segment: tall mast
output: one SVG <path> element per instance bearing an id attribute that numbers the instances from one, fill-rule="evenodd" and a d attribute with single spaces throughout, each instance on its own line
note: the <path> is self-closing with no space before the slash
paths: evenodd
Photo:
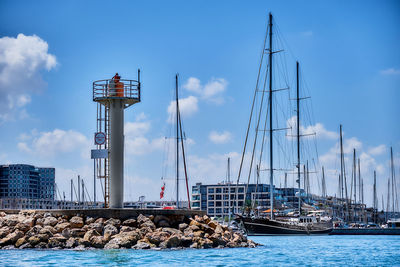
<path id="1" fill-rule="evenodd" d="M 176 206 L 178 210 L 179 208 L 179 112 L 178 91 L 178 74 L 176 74 Z"/>
<path id="2" fill-rule="evenodd" d="M 374 176 L 373 193 L 373 207 L 374 221 L 376 224 L 376 216 L 377 202 L 376 185 L 376 171 L 374 171 Z"/>
<path id="3" fill-rule="evenodd" d="M 230 224 L 231 216 L 231 190 L 230 173 L 230 157 L 228 157 L 227 166 L 227 171 L 228 187 L 228 194 L 229 204 L 228 206 L 229 210 L 228 214 L 229 218 L 228 221 L 228 225 Z"/>
<path id="4" fill-rule="evenodd" d="M 273 94 L 272 85 L 272 62 L 272 57 L 273 53 L 272 48 L 272 15 L 273 14 L 269 13 L 269 28 L 270 26 L 269 35 L 269 65 L 270 69 L 269 76 L 269 104 L 270 110 L 269 114 L 270 124 L 270 206 L 271 204 L 270 213 L 270 218 L 273 219 L 273 210 L 274 206 L 273 199 L 273 127 L 272 129 L 273 123 L 272 124 L 273 115 L 273 111 L 272 107 L 273 105 L 273 101 L 272 92 Z"/>
<path id="5" fill-rule="evenodd" d="M 178 109 L 179 125 L 179 130 L 180 128 L 179 134 L 180 132 L 181 145 L 183 161 L 184 170 L 186 185 L 187 196 L 188 202 L 188 208 L 191 209 L 190 198 L 188 181 L 188 177 L 186 163 L 185 148 L 184 150 L 183 134 L 182 125 L 180 113 L 179 109 Z"/>
<path id="6" fill-rule="evenodd" d="M 342 134 L 342 125 L 340 125 L 340 168 L 341 166 L 340 179 L 339 183 L 340 185 L 340 198 L 344 199 L 343 198 L 343 189 L 344 191 L 343 184 L 343 152 Z"/>
<path id="7" fill-rule="evenodd" d="M 392 192 L 392 216 L 394 215 L 395 207 L 395 178 L 393 156 L 393 150 L 391 146 L 391 176 Z"/>
<path id="8" fill-rule="evenodd" d="M 298 193 L 298 202 L 299 216 L 301 213 L 301 204 L 300 185 L 300 107 L 299 88 L 299 63 L 300 62 L 296 61 L 296 77 L 297 99 L 296 97 L 297 107 L 296 111 L 297 113 L 297 173 Z"/>

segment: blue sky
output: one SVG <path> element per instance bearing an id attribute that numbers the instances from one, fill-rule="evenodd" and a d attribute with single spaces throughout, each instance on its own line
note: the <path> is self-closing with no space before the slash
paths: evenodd
<path id="1" fill-rule="evenodd" d="M 315 124 L 319 123 L 317 138 L 321 164 L 331 170 L 328 180 L 328 193 L 337 193 L 336 161 L 338 124 L 343 124 L 348 150 L 356 147 L 361 155 L 366 186 L 366 197 L 369 202 L 373 168 L 378 170 L 379 196 L 385 191 L 388 174 L 389 147 L 393 145 L 399 175 L 400 155 L 399 92 L 400 82 L 400 5 L 398 1 L 133 1 L 8 1 L 1 0 L 0 5 L 0 130 L 0 163 L 26 163 L 57 168 L 57 183 L 62 191 L 69 192 L 69 180 L 79 174 L 91 182 L 92 164 L 89 158 L 95 127 L 96 106 L 92 101 L 91 83 L 95 80 L 111 78 L 116 71 L 124 78 L 135 79 L 137 67 L 142 70 L 142 102 L 126 110 L 126 200 L 136 200 L 141 195 L 146 195 L 148 199 L 157 199 L 163 172 L 164 138 L 172 126 L 168 121 L 168 110 L 173 94 L 175 73 L 179 73 L 182 101 L 186 100 L 186 108 L 182 107 L 185 131 L 188 138 L 188 163 L 191 182 L 215 183 L 225 179 L 225 160 L 230 155 L 233 159 L 232 173 L 236 174 L 258 68 L 260 51 L 265 31 L 268 12 L 272 12 L 281 33 L 289 47 L 284 48 L 288 56 L 288 72 L 293 77 L 295 60 L 299 60 L 312 100 Z M 167 181 L 166 199 L 172 199 L 174 195 L 173 181 Z"/>

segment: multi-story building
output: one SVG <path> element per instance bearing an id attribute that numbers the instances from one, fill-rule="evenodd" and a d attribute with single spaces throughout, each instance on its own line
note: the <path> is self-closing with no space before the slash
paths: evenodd
<path id="1" fill-rule="evenodd" d="M 55 168 L 39 168 L 31 165 L 21 164 L 10 164 L 8 165 L 0 165 L 0 207 L 5 208 L 51 208 L 54 200 L 55 176 Z"/>
<path id="2" fill-rule="evenodd" d="M 238 213 L 243 206 L 249 205 L 250 201 L 252 201 L 261 207 L 267 207 L 269 204 L 269 194 L 270 188 L 268 184 L 249 184 L 247 187 L 247 191 L 245 194 L 246 184 L 221 183 L 210 185 L 205 185 L 198 183 L 192 187 L 192 209 L 207 211 L 208 216 L 222 217 L 230 215 L 228 214 Z M 275 194 L 275 186 L 273 189 Z"/>

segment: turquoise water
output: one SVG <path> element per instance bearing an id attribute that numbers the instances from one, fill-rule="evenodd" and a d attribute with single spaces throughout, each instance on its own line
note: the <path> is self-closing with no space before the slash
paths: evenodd
<path id="1" fill-rule="evenodd" d="M 0 250 L 0 266 L 102 266 L 106 265 L 113 266 L 207 266 L 288 266 L 292 265 L 323 266 L 400 266 L 400 236 L 307 236 L 289 237 L 283 236 L 281 237 L 250 237 L 255 241 L 265 245 L 254 249 L 243 248 L 231 249 L 216 249 L 198 250 L 192 249 L 159 251 L 117 250 L 113 251 L 101 250 L 72 251 L 64 250 Z"/>

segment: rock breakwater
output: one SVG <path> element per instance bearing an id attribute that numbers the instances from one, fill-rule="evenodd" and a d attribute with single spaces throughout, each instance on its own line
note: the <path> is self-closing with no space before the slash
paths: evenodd
<path id="1" fill-rule="evenodd" d="M 79 214 L 70 216 L 26 210 L 15 214 L 8 214 L 0 211 L 0 249 L 7 249 L 17 248 L 22 249 L 32 248 L 77 249 L 95 248 L 114 249 L 126 248 L 141 249 L 193 248 L 257 247 L 257 244 L 240 233 L 235 233 L 231 229 L 212 220 L 207 216 L 194 216 L 194 218 L 186 218 L 184 222 L 170 226 L 167 218 L 153 215 L 147 216 L 141 215 L 123 220 L 116 218 L 95 218 Z"/>

